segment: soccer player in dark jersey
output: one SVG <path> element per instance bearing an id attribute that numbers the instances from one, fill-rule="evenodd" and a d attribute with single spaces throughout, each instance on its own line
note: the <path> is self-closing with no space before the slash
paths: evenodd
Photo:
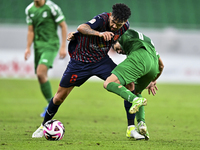
<path id="1" fill-rule="evenodd" d="M 108 77 L 104 83 L 104 86 L 107 90 L 116 94 L 127 100 L 128 102 L 133 103 L 129 110 L 130 113 L 133 114 L 139 111 L 139 109 L 144 109 L 144 105 L 147 105 L 147 100 L 141 96 L 142 91 L 146 88 L 155 96 L 155 89 L 157 89 L 156 85 L 156 81 L 161 74 L 163 70 L 164 66 L 162 61 L 159 55 L 156 51 L 153 43 L 150 38 L 135 30 L 130 29 L 120 37 L 119 42 L 115 43 L 113 49 L 119 53 L 127 54 L 127 58 L 122 62 L 112 71 L 112 75 Z M 142 120 L 137 120 L 138 124 L 139 132 L 144 135 L 146 140 L 150 139 L 149 138 L 149 134 L 147 130 L 146 123 Z M 135 94 L 134 94 L 124 86 L 129 84 L 134 82 L 134 86 Z M 134 134 L 134 130 L 133 130 L 128 134 Z M 142 110 L 140 115 L 145 115 Z M 132 125 L 129 129 L 136 127 Z"/>
<path id="2" fill-rule="evenodd" d="M 51 69 L 55 58 L 58 53 L 58 52 L 60 46 L 60 51 L 59 52 L 60 58 L 64 58 L 66 55 L 66 44 L 67 30 L 67 26 L 65 20 L 65 18 L 59 6 L 49 0 L 35 0 L 30 4 L 28 5 L 25 11 L 26 15 L 26 21 L 28 25 L 27 43 L 27 47 L 25 53 L 25 60 L 26 60 L 30 57 L 31 51 L 30 46 L 31 48 L 32 43 L 34 43 L 34 54 L 35 72 L 37 76 L 40 86 L 41 91 L 45 98 L 48 103 L 49 103 L 53 95 L 50 83 L 48 79 L 48 75 L 47 73 L 50 67 Z M 58 24 L 61 28 L 62 36 L 62 43 L 61 48 L 60 45 L 59 38 L 57 34 L 57 30 Z M 44 117 L 47 108 L 47 106 L 45 110 L 41 115 L 41 117 Z"/>
<path id="3" fill-rule="evenodd" d="M 117 41 L 118 38 L 122 35 L 128 30 L 129 26 L 128 18 L 130 17 L 131 13 L 130 9 L 127 5 L 119 3 L 112 6 L 112 12 L 108 13 L 103 13 L 96 16 L 91 20 L 85 23 L 78 26 L 76 33 L 69 35 L 69 39 L 74 38 L 70 42 L 68 48 L 69 54 L 71 59 L 63 75 L 58 88 L 57 92 L 50 102 L 45 116 L 42 125 L 33 133 L 32 137 L 42 137 L 43 135 L 42 130 L 44 123 L 53 118 L 61 104 L 69 94 L 75 86 L 80 86 L 92 76 L 96 76 L 104 80 L 111 75 L 111 71 L 117 66 L 111 59 L 108 55 L 108 52 L 113 44 Z"/>

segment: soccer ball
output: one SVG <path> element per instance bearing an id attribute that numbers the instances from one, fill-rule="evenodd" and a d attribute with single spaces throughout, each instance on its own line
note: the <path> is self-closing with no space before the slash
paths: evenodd
<path id="1" fill-rule="evenodd" d="M 64 125 L 59 121 L 57 120 L 50 120 L 46 122 L 43 127 L 43 131 L 44 137 L 48 140 L 54 141 L 57 140 L 61 140 L 63 138 L 65 131 Z"/>

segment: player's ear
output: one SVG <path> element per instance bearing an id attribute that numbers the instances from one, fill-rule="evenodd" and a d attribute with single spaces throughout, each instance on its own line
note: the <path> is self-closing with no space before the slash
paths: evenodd
<path id="1" fill-rule="evenodd" d="M 112 12 L 110 12 L 109 15 L 112 16 Z"/>

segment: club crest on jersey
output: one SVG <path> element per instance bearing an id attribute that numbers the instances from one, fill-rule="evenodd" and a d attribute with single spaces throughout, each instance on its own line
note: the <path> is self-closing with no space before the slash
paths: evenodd
<path id="1" fill-rule="evenodd" d="M 88 22 L 92 24 L 96 22 L 96 19 L 93 19 Z"/>
<path id="2" fill-rule="evenodd" d="M 48 12 L 44 11 L 42 17 L 45 18 L 47 17 L 47 13 Z"/>
<path id="3" fill-rule="evenodd" d="M 30 14 L 30 17 L 34 17 L 34 14 Z"/>
<path id="4" fill-rule="evenodd" d="M 114 39 L 115 42 L 119 37 L 119 35 L 115 35 L 113 39 Z"/>

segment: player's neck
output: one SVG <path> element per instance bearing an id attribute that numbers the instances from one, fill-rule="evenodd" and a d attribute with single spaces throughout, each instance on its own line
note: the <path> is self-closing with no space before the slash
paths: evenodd
<path id="1" fill-rule="evenodd" d="M 46 1 L 47 0 L 41 0 L 37 1 L 34 1 L 34 5 L 37 7 L 40 7 L 44 5 Z"/>

